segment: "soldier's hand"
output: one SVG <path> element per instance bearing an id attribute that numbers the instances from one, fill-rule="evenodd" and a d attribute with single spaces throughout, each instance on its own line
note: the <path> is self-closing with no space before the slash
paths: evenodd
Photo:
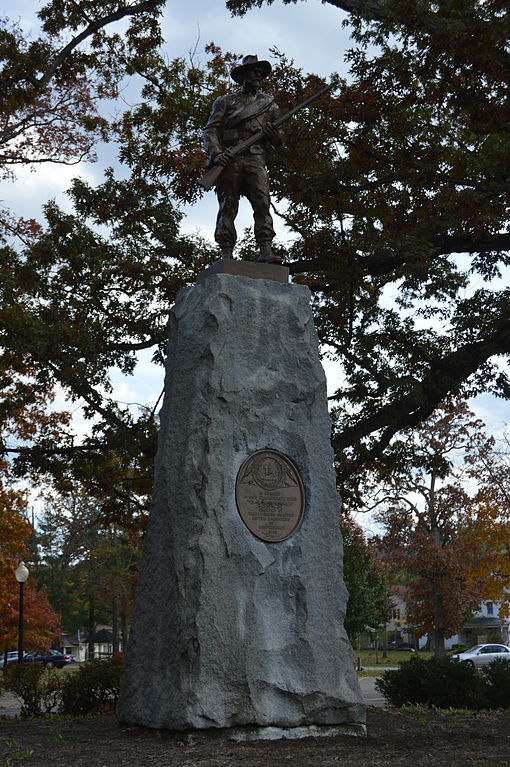
<path id="1" fill-rule="evenodd" d="M 226 149 L 219 155 L 215 159 L 215 164 L 225 166 L 229 164 L 233 160 L 234 156 L 230 149 Z"/>
<path id="2" fill-rule="evenodd" d="M 264 136 L 272 143 L 278 143 L 280 140 L 280 135 L 278 130 L 273 123 L 267 123 L 263 129 Z"/>

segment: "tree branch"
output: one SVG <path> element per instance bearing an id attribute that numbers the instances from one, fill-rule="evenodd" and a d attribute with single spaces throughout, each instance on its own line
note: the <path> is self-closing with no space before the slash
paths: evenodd
<path id="1" fill-rule="evenodd" d="M 92 142 L 89 147 L 82 152 L 77 159 L 70 160 L 54 159 L 50 157 L 36 158 L 30 158 L 22 156 L 0 156 L 0 166 L 19 165 L 34 165 L 46 163 L 59 164 L 66 166 L 71 166 L 80 164 L 85 157 L 89 154 L 94 145 Z"/>
<path id="2" fill-rule="evenodd" d="M 458 392 L 460 384 L 484 364 L 490 357 L 510 352 L 510 321 L 502 321 L 498 330 L 490 337 L 480 341 L 467 344 L 431 363 L 428 372 L 410 393 L 380 408 L 375 412 L 334 436 L 332 441 L 335 451 L 339 452 L 360 442 L 363 438 L 382 430 L 381 436 L 374 447 L 363 456 L 363 462 L 372 461 L 381 456 L 395 434 L 404 429 L 414 427 L 429 417 L 447 396 Z M 353 459 L 339 477 L 344 480 L 358 470 L 361 459 Z"/>
<path id="3" fill-rule="evenodd" d="M 164 329 L 158 334 L 154 334 L 147 339 L 148 340 L 135 343 L 125 343 L 113 344 L 105 347 L 105 351 L 109 352 L 114 351 L 134 351 L 149 348 L 167 339 L 167 333 L 166 329 Z"/>
<path id="4" fill-rule="evenodd" d="M 510 251 L 510 233 L 502 233 L 483 237 L 471 237 L 467 235 L 438 235 L 430 241 L 430 251 L 429 258 L 432 259 L 438 256 L 456 253 L 482 253 L 504 251 Z M 406 257 L 398 252 L 381 252 L 365 256 L 357 256 L 356 262 L 361 268 L 365 274 L 374 277 L 384 277 L 402 266 L 406 263 Z M 292 264 L 291 273 L 306 271 L 305 266 L 311 262 L 299 261 Z M 313 269 L 313 265 L 307 267 Z"/>
<path id="5" fill-rule="evenodd" d="M 377 21 L 381 21 L 387 19 L 389 15 L 385 7 L 386 3 L 379 0 L 323 0 L 323 2 L 334 6 L 349 13 L 359 14 Z"/>
<path id="6" fill-rule="evenodd" d="M 506 232 L 482 237 L 474 237 L 467 235 L 439 235 L 432 240 L 431 244 L 435 251 L 435 255 L 442 255 L 452 253 L 478 253 L 496 251 L 506 251 L 510 250 L 510 233 Z"/>
<path id="7" fill-rule="evenodd" d="M 154 10 L 159 6 L 164 4 L 167 0 L 143 0 L 145 1 L 132 6 L 125 6 L 120 8 L 116 11 L 92 22 L 80 33 L 76 36 L 56 55 L 40 78 L 36 78 L 28 74 L 22 74 L 0 82 L 0 90 L 5 90 L 5 88 L 13 84 L 24 81 L 28 82 L 38 90 L 42 90 L 54 75 L 58 68 L 72 51 L 85 40 L 107 25 L 123 18 L 144 12 Z"/>
<path id="8" fill-rule="evenodd" d="M 391 495 L 385 495 L 384 497 L 376 501 L 370 506 L 364 508 L 362 513 L 368 513 L 372 511 L 382 504 L 388 502 L 396 503 L 400 501 L 405 503 L 409 506 L 411 511 L 416 512 L 414 513 L 419 514 L 418 507 L 413 503 L 407 497 L 398 495 L 395 496 Z"/>
<path id="9" fill-rule="evenodd" d="M 63 386 L 68 387 L 73 394 L 84 399 L 87 404 L 104 417 L 107 423 L 115 426 L 120 430 L 125 432 L 130 430 L 130 426 L 125 422 L 110 408 L 104 406 L 102 396 L 87 383 L 84 377 L 78 374 L 70 375 L 63 375 L 61 370 L 59 370 L 56 364 L 49 363 L 48 367 L 50 368 L 57 381 Z"/>
<path id="10" fill-rule="evenodd" d="M 85 445 L 75 445 L 64 447 L 53 446 L 47 447 L 36 445 L 28 447 L 25 446 L 13 448 L 3 447 L 1 452 L 6 453 L 22 455 L 29 455 L 39 453 L 44 453 L 60 455 L 69 455 L 83 451 L 103 450 L 105 451 L 114 449 L 113 444 L 103 443 L 92 443 Z"/>

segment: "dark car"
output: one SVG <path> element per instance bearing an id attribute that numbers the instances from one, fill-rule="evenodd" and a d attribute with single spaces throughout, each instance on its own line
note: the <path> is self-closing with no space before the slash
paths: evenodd
<path id="1" fill-rule="evenodd" d="M 390 640 L 387 645 L 387 649 L 389 650 L 404 651 L 415 652 L 415 648 L 408 644 L 401 642 L 398 640 Z"/>
<path id="2" fill-rule="evenodd" d="M 24 662 L 38 662 L 43 663 L 46 668 L 61 668 L 70 663 L 74 662 L 74 658 L 71 656 L 62 654 L 55 650 L 51 650 L 45 653 L 26 653 L 23 659 Z"/>

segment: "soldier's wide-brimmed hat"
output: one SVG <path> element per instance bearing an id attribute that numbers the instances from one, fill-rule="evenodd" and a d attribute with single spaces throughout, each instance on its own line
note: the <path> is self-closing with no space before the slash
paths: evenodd
<path id="1" fill-rule="evenodd" d="M 243 57 L 241 64 L 233 68 L 230 73 L 233 80 L 239 84 L 242 84 L 244 79 L 244 75 L 248 70 L 256 68 L 260 70 L 263 78 L 267 77 L 271 71 L 272 67 L 269 61 L 263 60 L 259 61 L 257 55 L 247 55 Z"/>

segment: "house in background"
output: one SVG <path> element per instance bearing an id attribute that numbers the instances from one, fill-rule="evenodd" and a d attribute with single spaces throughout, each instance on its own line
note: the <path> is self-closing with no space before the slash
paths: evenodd
<path id="1" fill-rule="evenodd" d="M 88 659 L 88 638 L 80 633 L 64 633 L 62 635 L 62 642 L 55 648 L 66 654 L 72 655 L 77 662 L 81 662 Z M 94 658 L 104 658 L 111 657 L 113 653 L 113 635 L 111 626 L 103 625 L 98 625 L 93 636 L 94 644 Z M 120 650 L 122 650 L 122 642 L 120 642 Z"/>
<path id="2" fill-rule="evenodd" d="M 480 610 L 475 612 L 458 633 L 446 639 L 445 644 L 446 649 L 450 650 L 456 645 L 463 645 L 469 647 L 474 645 L 494 642 L 509 645 L 510 640 L 509 631 L 509 618 L 504 619 L 499 616 L 499 604 L 486 599 L 482 604 Z M 396 644 L 405 644 L 414 647 L 416 640 L 411 626 L 407 626 L 405 592 L 397 588 L 392 595 L 393 607 L 390 619 L 387 625 L 387 632 L 390 638 L 397 639 Z M 427 643 L 427 635 L 418 638 L 418 646 L 422 649 Z"/>
<path id="3" fill-rule="evenodd" d="M 57 649 L 61 652 L 68 655 L 72 655 L 75 661 L 80 662 L 86 660 L 86 653 L 87 645 L 80 637 L 80 633 L 63 632 L 60 643 L 55 644 L 54 649 Z"/>
<path id="4" fill-rule="evenodd" d="M 113 654 L 113 634 L 111 626 L 101 625 L 96 626 L 96 631 L 93 638 L 94 642 L 94 658 L 102 658 L 111 657 Z"/>
<path id="5" fill-rule="evenodd" d="M 405 587 L 396 586 L 393 591 L 391 597 L 392 606 L 390 612 L 388 621 L 386 625 L 386 632 L 390 645 L 396 646 L 403 645 L 415 647 L 416 641 L 415 635 L 412 627 L 407 625 L 407 607 L 405 598 L 406 594 Z"/>
<path id="6" fill-rule="evenodd" d="M 378 627 L 367 627 L 364 633 L 357 638 L 356 645 L 357 649 L 384 649 L 386 646 L 391 649 L 397 649 L 401 646 L 415 647 L 416 643 L 413 627 L 407 625 L 407 619 L 406 590 L 405 586 L 395 586 L 391 594 L 391 606 L 386 624 Z"/>
<path id="7" fill-rule="evenodd" d="M 474 645 L 494 642 L 509 645 L 509 619 L 500 618 L 499 613 L 499 605 L 495 602 L 488 600 L 482 604 L 481 610 L 476 612 L 473 616 L 464 626 L 456 638 L 456 643 L 466 645 L 468 648 Z M 449 645 L 455 637 L 448 640 Z"/>

